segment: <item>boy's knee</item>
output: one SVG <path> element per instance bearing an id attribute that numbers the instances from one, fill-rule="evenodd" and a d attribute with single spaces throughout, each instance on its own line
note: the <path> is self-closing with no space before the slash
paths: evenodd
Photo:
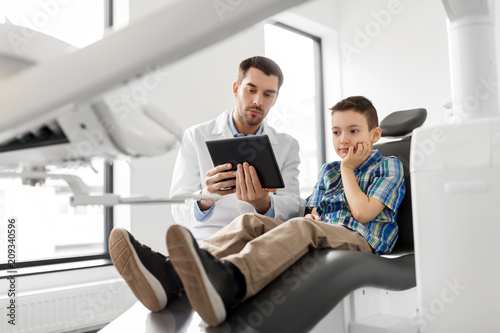
<path id="1" fill-rule="evenodd" d="M 288 226 L 287 227 L 296 231 L 305 234 L 303 235 L 308 234 L 310 230 L 315 230 L 317 226 L 316 225 L 316 221 L 307 218 L 301 217 L 297 217 L 291 219 L 286 222 Z"/>
<path id="2" fill-rule="evenodd" d="M 246 218 L 250 218 L 250 219 L 254 218 L 258 218 L 262 216 L 261 214 L 257 213 L 245 213 L 241 215 L 242 217 Z"/>
<path id="3" fill-rule="evenodd" d="M 241 224 L 245 226 L 258 226 L 263 224 L 264 223 L 260 217 L 261 217 L 261 215 L 257 213 L 246 213 L 242 215 L 238 218 L 238 219 L 240 223 Z"/>
<path id="4" fill-rule="evenodd" d="M 286 221 L 290 224 L 306 224 L 312 222 L 310 221 L 314 222 L 313 220 L 304 218 L 305 217 L 296 217 Z"/>
<path id="5" fill-rule="evenodd" d="M 272 229 L 282 223 L 282 222 L 272 218 L 256 213 L 247 213 L 240 216 L 237 220 L 239 224 L 240 229 L 246 230 L 247 233 L 255 235 L 260 235 Z"/>

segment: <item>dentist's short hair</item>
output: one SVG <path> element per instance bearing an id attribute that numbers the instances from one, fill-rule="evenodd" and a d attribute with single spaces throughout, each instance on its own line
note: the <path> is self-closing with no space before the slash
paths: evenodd
<path id="1" fill-rule="evenodd" d="M 260 56 L 255 56 L 244 60 L 240 63 L 238 77 L 238 84 L 241 84 L 249 69 L 253 67 L 259 69 L 267 75 L 274 75 L 278 77 L 278 92 L 282 84 L 284 79 L 282 71 L 278 64 L 271 59 L 266 57 Z"/>

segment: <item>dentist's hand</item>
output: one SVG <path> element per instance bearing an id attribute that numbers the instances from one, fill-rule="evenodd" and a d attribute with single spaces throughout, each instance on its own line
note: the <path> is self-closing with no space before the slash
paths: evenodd
<path id="1" fill-rule="evenodd" d="M 268 211 L 271 205 L 271 200 L 269 196 L 269 192 L 275 189 L 266 189 L 262 188 L 261 184 L 254 166 L 253 167 L 246 162 L 242 164 L 238 164 L 236 174 L 236 197 L 240 200 L 250 203 L 259 213 L 264 214 Z"/>
<path id="2" fill-rule="evenodd" d="M 216 194 L 224 196 L 225 195 L 232 194 L 236 192 L 236 188 L 226 189 L 236 185 L 236 171 L 229 171 L 233 166 L 229 163 L 220 165 L 210 170 L 206 173 L 206 178 L 205 182 L 206 188 L 202 190 L 202 194 Z M 198 201 L 198 205 L 200 210 L 204 211 L 210 208 L 216 200 L 209 200 L 203 199 Z"/>

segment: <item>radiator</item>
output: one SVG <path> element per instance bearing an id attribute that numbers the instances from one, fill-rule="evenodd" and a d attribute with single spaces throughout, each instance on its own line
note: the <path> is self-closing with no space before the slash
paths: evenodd
<path id="1" fill-rule="evenodd" d="M 11 333 L 34 332 L 38 333 L 53 332 L 85 332 L 87 328 L 93 328 L 102 326 L 116 318 L 135 303 L 136 299 L 123 280 L 116 279 L 69 287 L 48 289 L 30 293 L 19 293 L 15 300 L 15 325 L 10 324 L 9 309 L 10 299 L 6 296 L 0 298 L 0 332 Z"/>

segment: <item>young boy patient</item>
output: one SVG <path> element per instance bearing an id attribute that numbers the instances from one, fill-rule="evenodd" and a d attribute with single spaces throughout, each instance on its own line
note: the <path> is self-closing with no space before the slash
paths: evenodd
<path id="1" fill-rule="evenodd" d="M 180 295 L 179 291 L 184 289 L 191 305 L 201 318 L 211 326 L 217 326 L 226 320 L 227 310 L 257 293 L 312 249 L 335 249 L 359 251 L 378 254 L 390 253 L 398 236 L 398 228 L 395 220 L 398 208 L 405 194 L 405 189 L 402 163 L 395 157 L 384 157 L 372 146 L 382 137 L 376 110 L 369 100 L 361 96 L 353 96 L 339 102 L 331 108 L 333 143 L 335 151 L 343 160 L 324 164 L 308 204 L 313 209 L 311 214 L 289 220 L 285 222 L 259 214 L 246 214 L 239 217 L 213 235 L 198 244 L 187 229 L 179 225 L 172 225 L 167 232 L 167 246 L 170 257 L 155 253 L 137 241 L 125 229 L 114 229 L 110 238 L 110 254 L 117 269 L 142 303 L 152 311 L 160 311 L 167 303 Z M 245 163 L 237 167 L 236 180 L 240 187 L 260 186 L 255 169 Z"/>

